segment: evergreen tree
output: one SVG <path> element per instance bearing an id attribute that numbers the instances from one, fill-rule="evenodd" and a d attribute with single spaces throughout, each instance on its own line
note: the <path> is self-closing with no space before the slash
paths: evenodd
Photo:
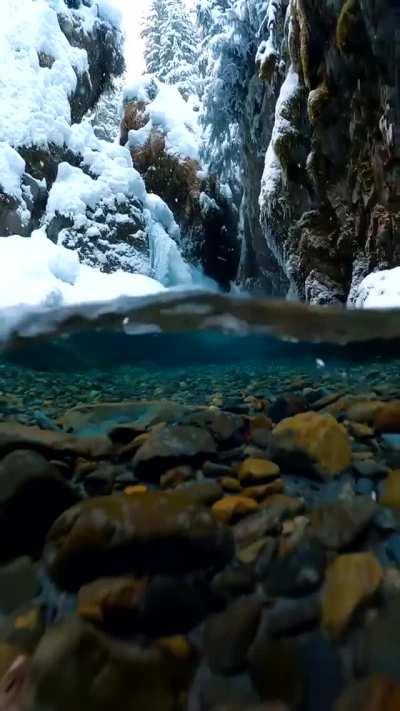
<path id="1" fill-rule="evenodd" d="M 155 74 L 157 78 L 166 83 L 176 86 L 185 98 L 198 93 L 197 61 L 198 57 L 198 40 L 194 24 L 183 0 L 153 0 L 149 16 L 142 34 L 145 41 L 145 59 L 147 72 Z"/>
<path id="2" fill-rule="evenodd" d="M 167 0 L 152 0 L 149 14 L 145 20 L 145 26 L 141 34 L 144 44 L 144 56 L 147 72 L 159 76 L 159 72 L 161 68 L 161 49 L 162 43 L 165 33 L 165 25 L 167 18 Z"/>

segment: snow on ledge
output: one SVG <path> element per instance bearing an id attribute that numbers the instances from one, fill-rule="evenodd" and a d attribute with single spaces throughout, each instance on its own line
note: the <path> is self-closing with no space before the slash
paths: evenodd
<path id="1" fill-rule="evenodd" d="M 395 268 L 371 273 L 362 281 L 353 300 L 352 306 L 356 308 L 400 308 L 400 266 Z"/>

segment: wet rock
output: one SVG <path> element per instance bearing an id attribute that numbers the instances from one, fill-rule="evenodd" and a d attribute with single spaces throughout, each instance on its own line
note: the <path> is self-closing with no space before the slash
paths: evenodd
<path id="1" fill-rule="evenodd" d="M 204 409 L 185 417 L 183 421 L 185 425 L 197 426 L 203 429 L 208 429 L 212 434 L 217 442 L 234 445 L 235 440 L 244 428 L 244 419 L 240 416 L 235 414 L 217 410 L 208 409 Z"/>
<path id="2" fill-rule="evenodd" d="M 188 711 L 197 711 L 204 709 L 215 711 L 220 708 L 225 711 L 226 707 L 230 711 L 231 707 L 236 711 L 260 711 L 258 706 L 260 698 L 256 691 L 248 673 L 236 674 L 230 676 L 212 673 L 207 664 L 201 664 L 198 669 L 189 695 Z M 263 706 L 262 711 L 268 711 Z M 281 709 L 270 710 L 273 711 L 281 711 Z"/>
<path id="3" fill-rule="evenodd" d="M 340 550 L 345 548 L 354 542 L 365 530 L 371 522 L 377 510 L 377 506 L 375 502 L 368 498 L 364 497 L 358 497 L 347 501 L 342 500 L 332 504 L 327 504 L 314 509 L 311 514 L 311 525 L 310 534 L 323 544 L 327 549 Z"/>
<path id="4" fill-rule="evenodd" d="M 210 512 L 179 493 L 164 493 L 148 492 L 139 496 L 111 496 L 85 501 L 64 513 L 55 523 L 49 533 L 45 553 L 47 564 L 52 575 L 63 588 L 73 589 L 97 577 L 130 573 L 164 572 L 175 573 L 199 569 L 210 566 L 221 567 L 229 561 L 233 553 L 232 533 L 222 524 L 218 523 Z"/>
<path id="5" fill-rule="evenodd" d="M 233 521 L 255 512 L 258 508 L 257 502 L 253 499 L 240 494 L 238 495 L 232 495 L 223 497 L 212 506 L 212 511 L 217 520 L 227 524 Z"/>
<path id="6" fill-rule="evenodd" d="M 79 591 L 77 612 L 82 618 L 92 622 L 111 626 L 117 624 L 126 626 L 130 622 L 135 621 L 139 614 L 148 583 L 146 579 L 139 580 L 132 578 L 114 578 L 108 577 L 97 580 L 82 587 Z"/>
<path id="7" fill-rule="evenodd" d="M 161 576 L 157 575 L 150 580 L 145 593 L 142 612 L 136 624 L 136 629 L 155 638 L 168 635 L 185 634 L 196 626 L 210 614 L 220 607 L 219 597 L 210 589 L 206 579 L 198 575 L 188 576 Z"/>
<path id="8" fill-rule="evenodd" d="M 15 450 L 0 461 L 0 535 L 2 542 L 0 558 L 6 560 L 19 555 L 40 553 L 46 535 L 54 520 L 66 509 L 78 501 L 78 497 L 71 487 L 64 480 L 56 468 L 37 452 L 29 450 Z"/>
<path id="9" fill-rule="evenodd" d="M 338 556 L 327 571 L 326 585 L 322 600 L 322 626 L 332 637 L 338 637 L 346 630 L 354 614 L 361 605 L 371 600 L 383 581 L 383 571 L 376 557 L 371 553 L 356 553 Z"/>
<path id="10" fill-rule="evenodd" d="M 349 437 L 345 429 L 331 416 L 310 412 L 297 415 L 279 423 L 273 431 L 273 440 L 277 450 L 277 458 L 283 465 L 302 471 L 306 474 L 313 474 L 324 481 L 339 474 L 349 467 L 351 462 L 351 450 Z"/>
<path id="11" fill-rule="evenodd" d="M 246 496 L 254 499 L 258 501 L 261 501 L 274 494 L 283 494 L 285 491 L 285 484 L 283 479 L 277 479 L 270 483 L 266 484 L 262 484 L 251 486 L 244 486 L 242 493 Z"/>
<path id="12" fill-rule="evenodd" d="M 263 538 L 249 545 L 238 549 L 236 553 L 236 557 L 241 563 L 245 564 L 252 564 L 256 561 L 266 544 L 267 538 Z"/>
<path id="13" fill-rule="evenodd" d="M 37 567 L 29 557 L 21 557 L 6 565 L 0 566 L 0 612 L 7 614 L 16 610 L 33 599 L 39 594 L 41 587 L 39 579 Z"/>
<path id="14" fill-rule="evenodd" d="M 239 479 L 242 484 L 247 483 L 258 483 L 278 477 L 280 473 L 279 466 L 272 462 L 265 459 L 250 458 L 244 460 L 238 467 L 238 473 Z"/>
<path id="15" fill-rule="evenodd" d="M 377 478 L 384 477 L 388 472 L 388 467 L 384 463 L 370 459 L 361 460 L 353 462 L 353 469 L 359 476 L 364 477 Z"/>
<path id="16" fill-rule="evenodd" d="M 130 426 L 132 437 L 157 424 L 163 422 L 168 424 L 176 421 L 192 408 L 170 400 L 159 400 L 135 400 L 116 403 L 97 403 L 90 405 L 77 406 L 65 412 L 59 421 L 66 432 L 79 432 L 80 435 L 109 434 L 119 426 Z"/>
<path id="17" fill-rule="evenodd" d="M 216 446 L 214 440 L 208 431 L 192 426 L 181 425 L 175 427 L 167 426 L 158 431 L 151 433 L 149 438 L 138 450 L 133 460 L 133 464 L 137 475 L 153 478 L 157 478 L 162 471 L 178 464 L 191 463 L 200 463 L 216 451 Z"/>
<path id="18" fill-rule="evenodd" d="M 400 401 L 390 401 L 392 402 L 382 403 L 380 407 L 375 414 L 373 424 L 374 422 L 374 427 L 377 432 L 386 433 L 400 433 Z"/>
<path id="19" fill-rule="evenodd" d="M 400 683 L 386 676 L 378 674 L 354 683 L 348 687 L 338 700 L 333 711 L 351 711 L 355 708 L 363 709 L 363 711 L 397 711 L 400 707 Z"/>
<path id="20" fill-rule="evenodd" d="M 243 670 L 246 665 L 246 656 L 257 630 L 261 614 L 261 602 L 255 597 L 242 597 L 234 602 L 223 612 L 208 619 L 205 623 L 203 633 L 203 651 L 207 662 L 212 672 L 216 673 L 229 674 Z"/>
<path id="21" fill-rule="evenodd" d="M 254 587 L 254 575 L 250 566 L 246 565 L 239 565 L 235 564 L 231 565 L 215 575 L 212 581 L 212 588 L 214 592 L 226 601 L 228 601 L 240 595 L 248 594 L 252 592 Z"/>
<path id="22" fill-rule="evenodd" d="M 53 457 L 68 455 L 90 459 L 97 459 L 106 458 L 112 454 L 112 441 L 106 437 L 75 437 L 61 432 L 46 430 L 17 423 L 0 422 L 0 454 L 5 454 L 16 449 L 30 449 L 45 453 Z"/>
<path id="23" fill-rule="evenodd" d="M 307 539 L 299 543 L 297 548 L 285 555 L 275 558 L 268 567 L 267 577 L 263 584 L 267 595 L 280 596 L 303 595 L 313 591 L 320 586 L 324 576 L 326 561 L 325 551 L 319 542 L 311 539 Z"/>
<path id="24" fill-rule="evenodd" d="M 22 653 L 21 649 L 14 645 L 1 641 L 0 644 L 0 681 L 15 661 Z"/>
<path id="25" fill-rule="evenodd" d="M 292 515 L 302 509 L 304 504 L 301 500 L 277 494 L 269 497 L 263 504 L 264 508 L 260 511 L 248 516 L 233 527 L 234 538 L 237 545 L 242 546 L 247 546 L 263 537 L 269 533 L 276 530 L 283 519 L 288 515 Z"/>
<path id="26" fill-rule="evenodd" d="M 223 490 L 229 493 L 239 493 L 242 487 L 240 483 L 237 479 L 227 476 L 223 476 L 220 481 Z"/>
<path id="27" fill-rule="evenodd" d="M 84 478 L 84 488 L 88 496 L 95 496 L 106 495 L 111 494 L 118 471 L 117 467 L 110 463 L 103 462 Z"/>
<path id="28" fill-rule="evenodd" d="M 386 675 L 400 683 L 400 660 L 397 652 L 400 642 L 400 596 L 394 594 L 380 614 L 365 627 L 360 636 L 356 650 L 356 659 L 357 667 L 363 675 L 380 674 Z"/>
<path id="29" fill-rule="evenodd" d="M 273 422 L 278 423 L 285 419 L 304 412 L 309 409 L 307 400 L 303 396 L 287 394 L 289 395 L 279 397 L 268 409 L 267 412 L 268 416 Z"/>
<path id="30" fill-rule="evenodd" d="M 299 708 L 304 696 L 304 675 L 297 643 L 291 639 L 274 639 L 268 633 L 264 635 L 260 629 L 260 634 L 258 635 L 249 652 L 248 658 L 251 678 L 261 698 L 265 701 L 280 701 L 286 703 L 291 708 Z"/>
<path id="31" fill-rule="evenodd" d="M 255 568 L 255 573 L 257 580 L 261 580 L 265 579 L 267 575 L 270 568 L 271 561 L 272 561 L 278 548 L 278 542 L 276 538 L 269 536 L 268 538 L 262 539 L 264 543 L 262 548 L 258 556 Z"/>
<path id="32" fill-rule="evenodd" d="M 222 489 L 219 483 L 215 481 L 203 481 L 191 482 L 178 487 L 175 489 L 176 493 L 192 504 L 210 506 L 219 499 L 223 494 Z"/>
<path id="33" fill-rule="evenodd" d="M 374 435 L 374 430 L 366 424 L 354 422 L 349 422 L 348 428 L 351 434 L 357 439 L 363 440 L 372 438 Z"/>
<path id="34" fill-rule="evenodd" d="M 24 700 L 24 710 L 31 711 L 43 706 L 50 711 L 76 711 L 78 702 L 80 707 L 86 711 L 111 711 L 116 708 L 128 711 L 133 708 L 157 711 L 173 711 L 176 707 L 178 695 L 188 687 L 192 665 L 181 661 L 178 666 L 172 655 L 156 647 L 145 649 L 113 642 L 89 625 L 73 618 L 50 629 L 42 639 L 33 657 Z"/>
<path id="35" fill-rule="evenodd" d="M 392 470 L 384 482 L 380 493 L 379 502 L 382 506 L 386 506 L 392 509 L 400 511 L 400 470 Z"/>
<path id="36" fill-rule="evenodd" d="M 179 467 L 174 467 L 165 472 L 160 478 L 160 484 L 161 488 L 165 489 L 169 488 L 173 488 L 193 478 L 194 474 L 193 469 L 189 466 L 177 466 Z"/>
<path id="37" fill-rule="evenodd" d="M 316 625 L 320 619 L 321 611 L 321 604 L 320 593 L 298 598 L 280 598 L 276 600 L 272 606 L 265 611 L 265 626 L 273 636 L 297 633 Z"/>

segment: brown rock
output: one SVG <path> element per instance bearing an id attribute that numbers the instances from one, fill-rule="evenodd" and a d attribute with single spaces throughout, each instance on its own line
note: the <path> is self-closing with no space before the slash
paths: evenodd
<path id="1" fill-rule="evenodd" d="M 371 552 L 342 555 L 335 559 L 327 571 L 326 586 L 323 594 L 322 607 L 322 627 L 331 635 L 335 637 L 340 636 L 347 628 L 354 614 L 361 604 L 368 602 L 377 591 L 383 579 L 383 571 L 376 557 Z"/>
<path id="2" fill-rule="evenodd" d="M 244 565 L 251 564 L 255 562 L 266 544 L 267 538 L 265 537 L 245 547 L 239 548 L 236 555 L 237 559 Z"/>
<path id="3" fill-rule="evenodd" d="M 24 711 L 32 711 L 42 707 L 49 711 L 76 711 L 80 709 L 87 711 L 130 711 L 134 709 L 148 709 L 152 711 L 174 711 L 177 707 L 179 694 L 187 692 L 192 672 L 191 664 L 182 659 L 178 665 L 169 651 L 154 646 L 145 649 L 112 641 L 89 625 L 76 618 L 71 618 L 65 622 L 49 629 L 41 641 L 33 657 L 24 700 Z"/>
<path id="4" fill-rule="evenodd" d="M 367 424 L 355 422 L 349 422 L 348 427 L 350 434 L 354 436 L 355 438 L 363 440 L 364 439 L 371 439 L 374 435 L 374 429 L 367 425 Z"/>
<path id="5" fill-rule="evenodd" d="M 226 674 L 239 671 L 245 666 L 247 652 L 256 634 L 261 614 L 262 604 L 255 596 L 241 597 L 232 603 L 225 611 L 209 618 L 205 623 L 203 634 L 203 650 L 208 664 L 212 672 Z"/>
<path id="6" fill-rule="evenodd" d="M 56 431 L 49 431 L 16 423 L 0 422 L 0 455 L 18 449 L 32 449 L 52 456 L 69 455 L 91 459 L 107 458 L 112 455 L 113 447 L 111 440 L 107 436 L 87 437 L 78 437 Z"/>
<path id="7" fill-rule="evenodd" d="M 238 471 L 239 479 L 242 484 L 245 482 L 259 482 L 278 477 L 280 473 L 279 466 L 272 462 L 266 459 L 248 458 L 239 464 Z"/>
<path id="8" fill-rule="evenodd" d="M 374 427 L 377 432 L 390 433 L 400 433 L 400 401 L 390 401 L 392 402 L 382 403 L 380 408 L 375 413 L 373 421 Z"/>
<path id="9" fill-rule="evenodd" d="M 165 489 L 169 488 L 173 488 L 180 484 L 193 478 L 194 474 L 192 468 L 189 466 L 179 466 L 170 469 L 166 472 L 160 478 L 160 482 L 161 488 Z"/>
<path id="10" fill-rule="evenodd" d="M 336 703 L 333 711 L 354 711 L 354 709 L 360 709 L 360 711 L 398 711 L 400 708 L 400 683 L 383 675 L 378 674 L 354 683 L 347 689 Z"/>
<path id="11" fill-rule="evenodd" d="M 347 403 L 347 407 L 345 409 L 347 416 L 349 420 L 370 425 L 374 425 L 374 420 L 377 413 L 381 408 L 383 404 L 382 401 L 376 400 L 358 400 Z"/>
<path id="12" fill-rule="evenodd" d="M 235 525 L 233 531 L 236 543 L 240 546 L 247 546 L 265 536 L 266 534 L 276 530 L 285 517 L 299 513 L 304 509 L 304 500 L 277 494 L 269 497 L 260 504 L 261 510 L 247 517 Z"/>
<path id="13" fill-rule="evenodd" d="M 238 493 L 240 492 L 242 487 L 241 486 L 240 482 L 236 479 L 232 477 L 227 476 L 221 478 L 220 483 L 223 489 L 228 492 L 231 493 Z"/>
<path id="14" fill-rule="evenodd" d="M 243 489 L 243 493 L 244 495 L 257 500 L 260 501 L 274 494 L 284 493 L 285 489 L 285 485 L 283 479 L 276 479 L 276 480 L 267 484 L 263 484 L 252 486 L 245 486 Z"/>
<path id="15" fill-rule="evenodd" d="M 192 426 L 180 425 L 182 426 L 166 426 L 160 431 L 152 432 L 149 438 L 139 449 L 134 457 L 133 462 L 136 472 L 149 478 L 158 478 L 159 474 L 171 467 L 187 463 L 201 463 L 211 454 L 216 453 L 216 446 L 214 440 L 207 430 Z"/>
<path id="16" fill-rule="evenodd" d="M 380 504 L 396 510 L 400 510 L 400 470 L 391 470 L 388 476 L 384 482 L 380 499 Z"/>
<path id="17" fill-rule="evenodd" d="M 340 550 L 351 544 L 367 527 L 371 521 L 377 509 L 376 503 L 367 497 L 359 497 L 348 500 L 341 500 L 331 504 L 327 504 L 313 510 L 311 514 L 311 534 L 327 548 L 335 550 Z"/>
<path id="18" fill-rule="evenodd" d="M 212 511 L 216 518 L 223 523 L 229 524 L 234 520 L 255 512 L 258 508 L 258 505 L 255 500 L 241 495 L 232 495 L 223 497 L 212 506 Z"/>
<path id="19" fill-rule="evenodd" d="M 351 447 L 349 438 L 345 428 L 341 425 L 330 415 L 324 415 L 313 412 L 306 412 L 284 420 L 277 425 L 273 431 L 273 439 L 278 451 L 277 458 L 285 464 L 295 469 L 314 474 L 323 480 L 327 480 L 343 471 L 351 465 Z"/>
<path id="20" fill-rule="evenodd" d="M 136 484 L 138 485 L 133 485 L 129 486 L 124 489 L 124 494 L 129 496 L 136 495 L 140 495 L 146 493 L 148 490 L 148 486 L 140 484 Z"/>
<path id="21" fill-rule="evenodd" d="M 139 496 L 114 495 L 87 500 L 65 512 L 55 523 L 49 533 L 45 556 L 50 571 L 61 587 L 74 590 L 89 581 L 105 575 L 116 575 L 135 572 L 143 575 L 148 572 L 173 573 L 195 570 L 210 566 L 223 567 L 233 556 L 233 545 L 230 531 L 215 519 L 211 512 L 196 503 L 190 493 L 174 491 L 170 493 L 148 492 Z"/>
<path id="22" fill-rule="evenodd" d="M 78 614 L 83 618 L 96 623 L 104 623 L 112 622 L 114 617 L 118 620 L 122 617 L 132 617 L 134 613 L 138 611 L 139 607 L 143 600 L 147 586 L 147 579 L 137 580 L 130 578 L 103 578 L 90 583 L 79 590 L 78 599 Z"/>
<path id="23" fill-rule="evenodd" d="M 240 433 L 244 428 L 244 419 L 240 416 L 232 413 L 205 408 L 185 417 L 183 421 L 185 425 L 194 425 L 203 429 L 208 429 L 217 441 L 226 443 Z"/>

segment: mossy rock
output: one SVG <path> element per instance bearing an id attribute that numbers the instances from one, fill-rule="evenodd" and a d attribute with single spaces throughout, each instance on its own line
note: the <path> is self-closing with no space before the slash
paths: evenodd
<path id="1" fill-rule="evenodd" d="M 356 37 L 361 19 L 361 13 L 359 4 L 359 0 L 345 0 L 345 1 L 338 19 L 336 30 L 336 45 L 339 50 L 344 53 L 351 51 L 358 42 L 359 37 Z"/>

